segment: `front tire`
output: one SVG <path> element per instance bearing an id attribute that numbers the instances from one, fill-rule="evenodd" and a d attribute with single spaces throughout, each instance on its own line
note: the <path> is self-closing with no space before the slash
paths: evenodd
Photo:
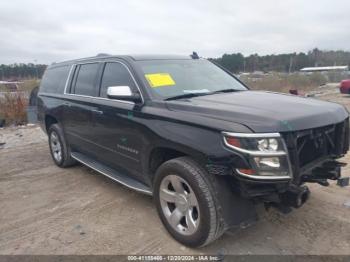
<path id="1" fill-rule="evenodd" d="M 59 124 L 53 124 L 49 127 L 48 132 L 50 151 L 52 158 L 56 165 L 60 167 L 68 167 L 73 165 L 77 163 L 76 162 L 71 156 L 70 148 L 68 144 L 67 144 L 64 136 L 63 131 Z"/>
<path id="2" fill-rule="evenodd" d="M 224 227 L 221 222 L 222 218 L 219 211 L 220 205 L 217 199 L 215 189 L 215 178 L 209 179 L 210 175 L 204 169 L 191 159 L 187 157 L 181 157 L 164 162 L 157 170 L 154 182 L 154 199 L 156 204 L 157 210 L 162 222 L 170 234 L 178 241 L 186 246 L 197 247 L 207 245 L 219 237 L 224 233 Z"/>

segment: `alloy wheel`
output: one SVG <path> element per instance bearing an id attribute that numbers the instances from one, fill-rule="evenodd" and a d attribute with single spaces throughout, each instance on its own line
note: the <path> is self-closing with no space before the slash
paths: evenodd
<path id="1" fill-rule="evenodd" d="M 57 133 L 54 131 L 52 131 L 50 135 L 50 142 L 52 154 L 54 158 L 57 162 L 61 162 L 62 158 L 62 146 L 58 137 Z"/>
<path id="2" fill-rule="evenodd" d="M 200 222 L 200 212 L 197 198 L 192 188 L 184 179 L 179 176 L 175 175 L 169 175 L 164 177 L 160 185 L 159 195 L 161 207 L 164 215 L 171 227 L 179 233 L 185 235 L 190 235 L 194 234 L 197 230 Z"/>

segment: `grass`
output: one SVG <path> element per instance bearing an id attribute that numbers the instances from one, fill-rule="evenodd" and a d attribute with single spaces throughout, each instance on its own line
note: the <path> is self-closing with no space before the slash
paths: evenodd
<path id="1" fill-rule="evenodd" d="M 240 78 L 244 83 L 253 89 L 258 90 L 265 90 L 277 92 L 281 92 L 288 93 L 290 89 L 297 89 L 305 92 L 313 90 L 321 85 L 326 84 L 327 80 L 323 75 L 318 73 L 314 73 L 309 75 L 295 74 L 288 74 L 270 73 L 272 74 L 263 75 L 258 77 L 244 76 Z"/>
<path id="2" fill-rule="evenodd" d="M 4 119 L 6 125 L 12 125 L 10 124 L 19 125 L 27 123 L 26 108 L 28 104 L 28 99 L 26 95 L 24 93 L 20 92 L 8 92 L 3 94 L 4 95 L 0 97 L 0 119 Z"/>
<path id="3" fill-rule="evenodd" d="M 25 124 L 27 121 L 26 109 L 28 104 L 28 98 L 31 92 L 35 87 L 39 85 L 40 81 L 33 79 L 25 80 L 24 79 L 23 83 L 18 84 L 18 90 L 14 92 L 9 92 L 8 88 L 4 85 L 0 85 L 0 92 L 3 92 L 0 98 L 0 120 L 4 119 L 6 125 L 16 125 Z"/>
<path id="4" fill-rule="evenodd" d="M 18 84 L 18 91 L 22 91 L 30 93 L 34 88 L 40 85 L 40 80 L 34 79 L 30 79 L 21 81 L 23 83 Z M 5 92 L 9 91 L 5 84 L 0 84 L 0 92 Z"/>
<path id="5" fill-rule="evenodd" d="M 29 95 L 31 91 L 36 87 L 40 85 L 40 80 L 35 79 L 31 79 L 29 80 L 24 80 L 23 83 L 19 84 L 18 88 L 19 88 L 20 91 L 25 91 L 29 93 Z"/>

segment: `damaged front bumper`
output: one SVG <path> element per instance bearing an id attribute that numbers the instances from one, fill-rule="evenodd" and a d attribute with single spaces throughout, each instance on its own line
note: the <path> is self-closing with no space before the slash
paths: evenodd
<path id="1" fill-rule="evenodd" d="M 231 184 L 235 191 L 239 193 L 242 197 L 253 200 L 257 203 L 263 202 L 266 207 L 273 207 L 284 213 L 289 213 L 294 208 L 300 208 L 309 198 L 310 194 L 310 190 L 304 183 L 317 183 L 323 186 L 328 186 L 329 184 L 328 180 L 333 180 L 337 181 L 337 185 L 344 187 L 349 185 L 349 177 L 341 177 L 341 169 L 345 164 L 332 159 L 328 159 L 315 165 L 312 169 L 310 169 L 308 174 L 302 174 L 299 184 L 295 184 L 293 180 L 285 181 L 262 181 L 250 180 L 246 178 L 238 177 L 236 174 Z"/>
<path id="2" fill-rule="evenodd" d="M 266 179 L 262 177 L 255 176 L 250 178 L 248 173 L 244 175 L 237 169 L 234 170 L 232 185 L 237 192 L 243 197 L 266 203 L 267 205 L 276 207 L 286 213 L 291 207 L 298 208 L 304 204 L 309 198 L 310 192 L 305 183 L 317 183 L 323 186 L 329 186 L 328 180 L 336 180 L 339 186 L 349 186 L 349 177 L 341 177 L 341 168 L 347 164 L 337 160 L 347 153 L 349 146 L 349 118 L 344 121 L 330 126 L 306 130 L 290 132 L 281 134 L 287 150 L 291 173 L 292 174 L 289 178 L 281 179 L 277 177 L 274 179 Z"/>

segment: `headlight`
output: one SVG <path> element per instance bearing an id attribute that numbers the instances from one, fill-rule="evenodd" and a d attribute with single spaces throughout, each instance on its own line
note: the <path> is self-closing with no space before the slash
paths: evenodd
<path id="1" fill-rule="evenodd" d="M 242 152 L 254 155 L 285 155 L 286 151 L 283 140 L 278 133 L 265 134 L 249 134 L 231 133 L 223 132 L 224 137 L 224 141 L 227 146 Z"/>
<path id="2" fill-rule="evenodd" d="M 273 138 L 269 138 L 271 139 L 261 139 L 257 141 L 258 145 L 259 146 L 257 146 L 260 151 L 268 151 L 266 152 L 273 151 L 277 151 L 278 149 L 278 143 L 277 139 Z"/>
<path id="3" fill-rule="evenodd" d="M 279 133 L 266 133 L 262 134 L 256 133 L 251 134 L 239 133 L 233 133 L 223 132 L 224 142 L 226 146 L 240 152 L 248 155 L 248 158 L 251 168 L 237 169 L 238 173 L 254 179 L 290 179 L 292 175 L 289 161 L 288 152 L 283 139 Z"/>

